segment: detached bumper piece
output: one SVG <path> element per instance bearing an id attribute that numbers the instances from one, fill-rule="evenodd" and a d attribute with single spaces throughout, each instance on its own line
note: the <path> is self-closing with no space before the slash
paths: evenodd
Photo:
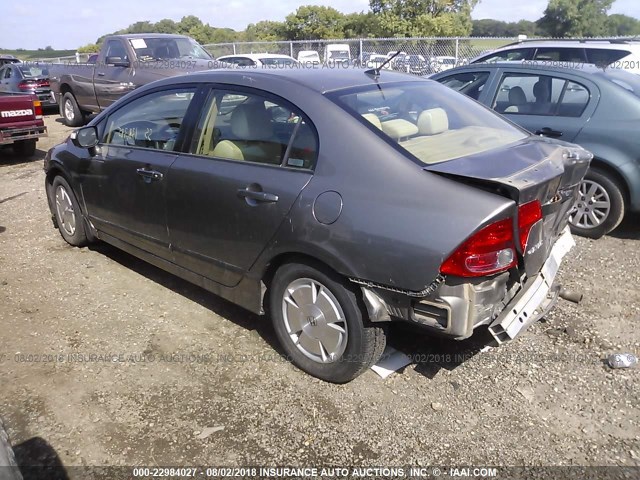
<path id="1" fill-rule="evenodd" d="M 531 325 L 543 317 L 553 306 L 559 297 L 560 286 L 552 286 L 564 255 L 576 244 L 567 227 L 556 242 L 549 257 L 543 266 L 539 274 L 530 281 L 528 286 L 520 291 L 507 306 L 500 316 L 489 326 L 489 331 L 498 344 L 502 344 L 511 340 Z"/>

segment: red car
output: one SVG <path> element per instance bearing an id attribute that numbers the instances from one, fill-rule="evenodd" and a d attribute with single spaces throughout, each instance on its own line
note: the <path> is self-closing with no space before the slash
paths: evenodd
<path id="1" fill-rule="evenodd" d="M 20 156 L 29 157 L 35 153 L 37 139 L 47 135 L 42 114 L 42 104 L 36 95 L 14 94 L 0 94 L 0 146 L 12 145 L 15 153 Z"/>

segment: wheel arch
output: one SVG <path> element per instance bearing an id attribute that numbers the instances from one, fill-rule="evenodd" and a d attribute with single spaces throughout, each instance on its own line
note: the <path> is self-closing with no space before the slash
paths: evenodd
<path id="1" fill-rule="evenodd" d="M 608 176 L 619 185 L 622 191 L 623 199 L 625 203 L 625 207 L 628 207 L 631 200 L 631 196 L 630 187 L 628 181 L 615 165 L 610 162 L 594 156 L 593 160 L 591 161 L 590 168 L 597 170 Z"/>

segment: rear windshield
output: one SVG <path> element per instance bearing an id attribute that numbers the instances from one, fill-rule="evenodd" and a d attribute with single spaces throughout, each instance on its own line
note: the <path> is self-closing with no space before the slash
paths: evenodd
<path id="1" fill-rule="evenodd" d="M 335 102 L 355 117 L 370 122 L 374 131 L 387 139 L 397 143 L 403 150 L 423 163 L 432 164 L 499 148 L 526 138 L 528 134 L 469 98 L 435 82 L 425 81 L 382 85 L 373 85 L 362 88 L 333 92 L 330 96 Z"/>
<path id="2" fill-rule="evenodd" d="M 18 68 L 20 69 L 24 77 L 26 78 L 45 77 L 49 75 L 48 69 L 44 67 L 34 66 L 26 66 L 20 65 Z"/>
<path id="3" fill-rule="evenodd" d="M 597 75 L 605 78 L 637 96 L 640 97 L 640 76 L 632 73 L 618 70 L 605 70 L 607 71 L 595 73 Z"/>

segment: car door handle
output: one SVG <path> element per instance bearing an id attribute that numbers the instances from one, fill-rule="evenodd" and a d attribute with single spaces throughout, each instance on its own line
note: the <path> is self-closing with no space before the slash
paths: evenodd
<path id="1" fill-rule="evenodd" d="M 238 189 L 238 196 L 248 199 L 254 200 L 259 202 L 268 203 L 274 203 L 278 201 L 279 197 L 275 194 L 259 191 L 254 191 L 246 189 Z"/>
<path id="2" fill-rule="evenodd" d="M 103 73 L 99 72 L 98 74 L 97 72 L 97 76 L 104 77 L 105 75 L 105 73 Z"/>
<path id="3" fill-rule="evenodd" d="M 154 170 L 150 170 L 146 168 L 138 168 L 136 171 L 138 175 L 142 176 L 146 184 L 152 181 L 160 181 L 163 177 L 162 173 Z"/>
<path id="4" fill-rule="evenodd" d="M 555 138 L 563 136 L 563 132 L 552 129 L 548 127 L 545 127 L 534 132 L 536 133 L 534 134 L 539 135 L 546 136 Z"/>

